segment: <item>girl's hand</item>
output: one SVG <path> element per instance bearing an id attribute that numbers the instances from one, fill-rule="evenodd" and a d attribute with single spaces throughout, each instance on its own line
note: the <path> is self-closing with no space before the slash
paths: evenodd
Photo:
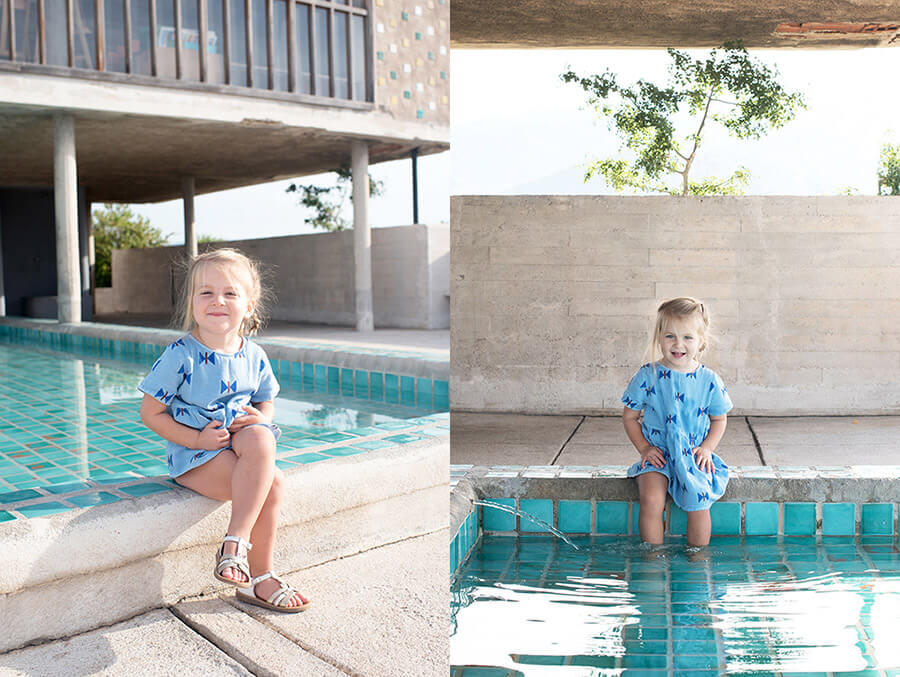
<path id="1" fill-rule="evenodd" d="M 662 468 L 666 463 L 663 452 L 657 447 L 650 445 L 645 448 L 640 452 L 641 458 L 641 468 L 643 469 L 648 463 L 655 467 Z"/>
<path id="2" fill-rule="evenodd" d="M 269 423 L 271 422 L 259 409 L 249 405 L 242 408 L 247 414 L 235 418 L 228 431 L 233 434 L 247 426 L 262 423 Z"/>
<path id="3" fill-rule="evenodd" d="M 703 445 L 702 445 L 692 450 L 696 462 L 699 469 L 705 472 L 710 473 L 714 471 L 714 465 L 712 459 L 712 451 Z"/>
<path id="4" fill-rule="evenodd" d="M 229 431 L 220 427 L 224 424 L 221 421 L 215 420 L 206 425 L 198 434 L 197 444 L 196 448 L 206 450 L 213 451 L 221 449 L 228 444 L 230 437 Z"/>

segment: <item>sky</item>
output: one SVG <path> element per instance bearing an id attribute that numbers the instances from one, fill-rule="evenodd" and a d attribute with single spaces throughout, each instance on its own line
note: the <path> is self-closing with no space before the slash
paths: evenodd
<path id="1" fill-rule="evenodd" d="M 613 70 L 624 84 L 644 78 L 663 83 L 669 59 L 665 50 L 451 50 L 451 151 L 419 159 L 420 222 L 434 224 L 448 222 L 450 194 L 610 194 L 614 192 L 599 179 L 583 183 L 584 168 L 592 158 L 615 156 L 619 140 L 586 104 L 586 96 L 579 86 L 563 83 L 558 76 L 570 67 L 581 75 Z M 849 188 L 860 194 L 876 194 L 878 156 L 883 142 L 900 143 L 900 90 L 894 86 L 891 74 L 900 72 L 900 48 L 873 48 L 858 50 L 759 50 L 751 53 L 779 71 L 781 83 L 790 91 L 802 91 L 807 105 L 790 123 L 757 141 L 741 141 L 728 136 L 721 128 L 711 128 L 705 137 L 691 178 L 707 175 L 725 176 L 741 165 L 752 173 L 746 194 L 799 195 L 836 195 Z M 284 192 L 292 180 L 281 181 L 197 197 L 195 205 L 198 231 L 228 240 L 315 232 L 302 221 L 308 213 L 297 205 L 296 195 Z M 371 200 L 372 227 L 412 224 L 411 161 L 403 160 L 371 166 L 372 176 L 385 182 L 385 195 Z M 183 242 L 183 210 L 180 199 L 155 205 L 135 205 L 135 210 L 171 236 L 172 244 Z M 332 184 L 334 174 L 299 178 L 304 183 Z M 692 50 L 697 59 L 709 50 Z"/>

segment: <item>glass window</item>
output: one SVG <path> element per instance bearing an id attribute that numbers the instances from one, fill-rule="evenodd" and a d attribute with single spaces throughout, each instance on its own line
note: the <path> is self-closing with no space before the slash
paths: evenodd
<path id="1" fill-rule="evenodd" d="M 334 45 L 335 57 L 335 73 L 334 94 L 335 98 L 350 98 L 349 89 L 349 70 L 348 65 L 349 61 L 348 48 L 348 15 L 344 12 L 335 12 L 334 16 L 335 24 L 335 41 Z"/>
<path id="2" fill-rule="evenodd" d="M 288 29 L 287 14 L 287 0 L 274 0 L 274 34 L 273 38 L 274 44 L 274 61 L 273 65 L 274 89 L 281 91 L 289 91 L 287 33 Z"/>
<path id="3" fill-rule="evenodd" d="M 157 34 L 155 40 L 158 65 L 157 76 L 164 78 L 176 79 L 176 56 L 174 0 L 156 0 L 157 16 Z"/>
<path id="4" fill-rule="evenodd" d="M 353 3 L 353 7 L 366 9 L 366 0 L 353 0 L 352 5 Z"/>
<path id="5" fill-rule="evenodd" d="M 9 34 L 8 15 L 9 7 L 7 3 L 12 0 L 0 0 L 0 60 L 9 60 Z"/>
<path id="6" fill-rule="evenodd" d="M 208 5 L 207 42 L 207 81 L 213 83 L 224 84 L 224 4 L 225 0 L 209 0 Z"/>
<path id="7" fill-rule="evenodd" d="M 106 57 L 105 70 L 119 72 L 126 72 L 124 10 L 124 0 L 105 0 L 104 5 L 105 38 L 106 46 Z"/>
<path id="8" fill-rule="evenodd" d="M 330 63 L 329 59 L 330 43 L 330 37 L 328 9 L 316 8 L 315 41 L 316 76 L 315 81 L 315 95 L 327 97 L 331 96 L 330 85 Z"/>
<path id="9" fill-rule="evenodd" d="M 66 9 L 66 0 L 44 0 L 46 25 L 45 30 L 47 63 L 51 65 L 68 66 L 68 59 Z"/>
<path id="10" fill-rule="evenodd" d="M 199 46 L 199 13 L 198 0 L 181 0 L 181 37 L 182 79 L 196 81 L 200 81 Z"/>
<path id="11" fill-rule="evenodd" d="M 96 69 L 95 56 L 96 52 L 95 41 L 95 28 L 96 22 L 94 0 L 74 0 L 74 68 Z"/>
<path id="12" fill-rule="evenodd" d="M 309 23 L 310 9 L 308 5 L 298 3 L 296 7 L 295 40 L 298 53 L 297 61 L 298 75 L 298 81 L 297 92 L 308 94 L 312 92 L 311 73 L 310 42 Z"/>
<path id="13" fill-rule="evenodd" d="M 230 40 L 229 44 L 230 68 L 230 78 L 231 84 L 242 86 L 248 86 L 246 55 L 247 48 L 246 37 L 246 25 L 245 4 L 243 0 L 225 0 L 230 2 Z"/>
<path id="14" fill-rule="evenodd" d="M 367 77 L 366 68 L 366 50 L 365 17 L 359 16 L 355 16 L 351 17 L 352 29 L 353 62 L 352 67 L 352 99 L 366 101 L 366 90 Z"/>
<path id="15" fill-rule="evenodd" d="M 129 0 L 131 4 L 131 28 L 132 72 L 147 75 L 152 75 L 150 13 L 149 0 Z"/>
<path id="16" fill-rule="evenodd" d="M 252 0 L 251 4 L 252 10 L 252 25 L 253 67 L 252 88 L 268 89 L 268 72 L 267 33 L 266 0 Z"/>
<path id="17" fill-rule="evenodd" d="M 15 40 L 15 59 L 20 62 L 39 63 L 38 38 L 38 7 L 37 0 L 12 0 L 14 12 Z"/>

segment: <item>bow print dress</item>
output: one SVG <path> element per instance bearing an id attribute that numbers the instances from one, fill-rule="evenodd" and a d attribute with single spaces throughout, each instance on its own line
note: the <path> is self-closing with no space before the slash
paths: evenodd
<path id="1" fill-rule="evenodd" d="M 624 405 L 635 410 L 643 410 L 642 433 L 647 441 L 662 450 L 665 460 L 664 467 L 658 468 L 648 463 L 642 468 L 640 460 L 630 467 L 627 474 L 632 478 L 647 472 L 658 472 L 668 477 L 668 492 L 677 506 L 688 512 L 706 510 L 724 493 L 728 479 L 728 467 L 715 452 L 712 456 L 715 471 L 708 473 L 699 469 L 692 451 L 704 441 L 710 429 L 710 416 L 720 416 L 730 411 L 733 405 L 721 378 L 713 371 L 702 365 L 692 372 L 683 373 L 655 363 L 644 365 L 631 380 L 622 398 Z"/>

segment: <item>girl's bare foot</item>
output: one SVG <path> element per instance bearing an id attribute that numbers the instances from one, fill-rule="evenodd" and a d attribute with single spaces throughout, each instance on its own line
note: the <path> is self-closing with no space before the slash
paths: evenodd
<path id="1" fill-rule="evenodd" d="M 266 600 L 277 590 L 280 588 L 280 584 L 272 578 L 268 578 L 256 585 L 254 590 L 255 594 L 259 599 Z M 300 606 L 308 601 L 297 591 L 290 599 L 285 602 L 290 606 Z"/>

